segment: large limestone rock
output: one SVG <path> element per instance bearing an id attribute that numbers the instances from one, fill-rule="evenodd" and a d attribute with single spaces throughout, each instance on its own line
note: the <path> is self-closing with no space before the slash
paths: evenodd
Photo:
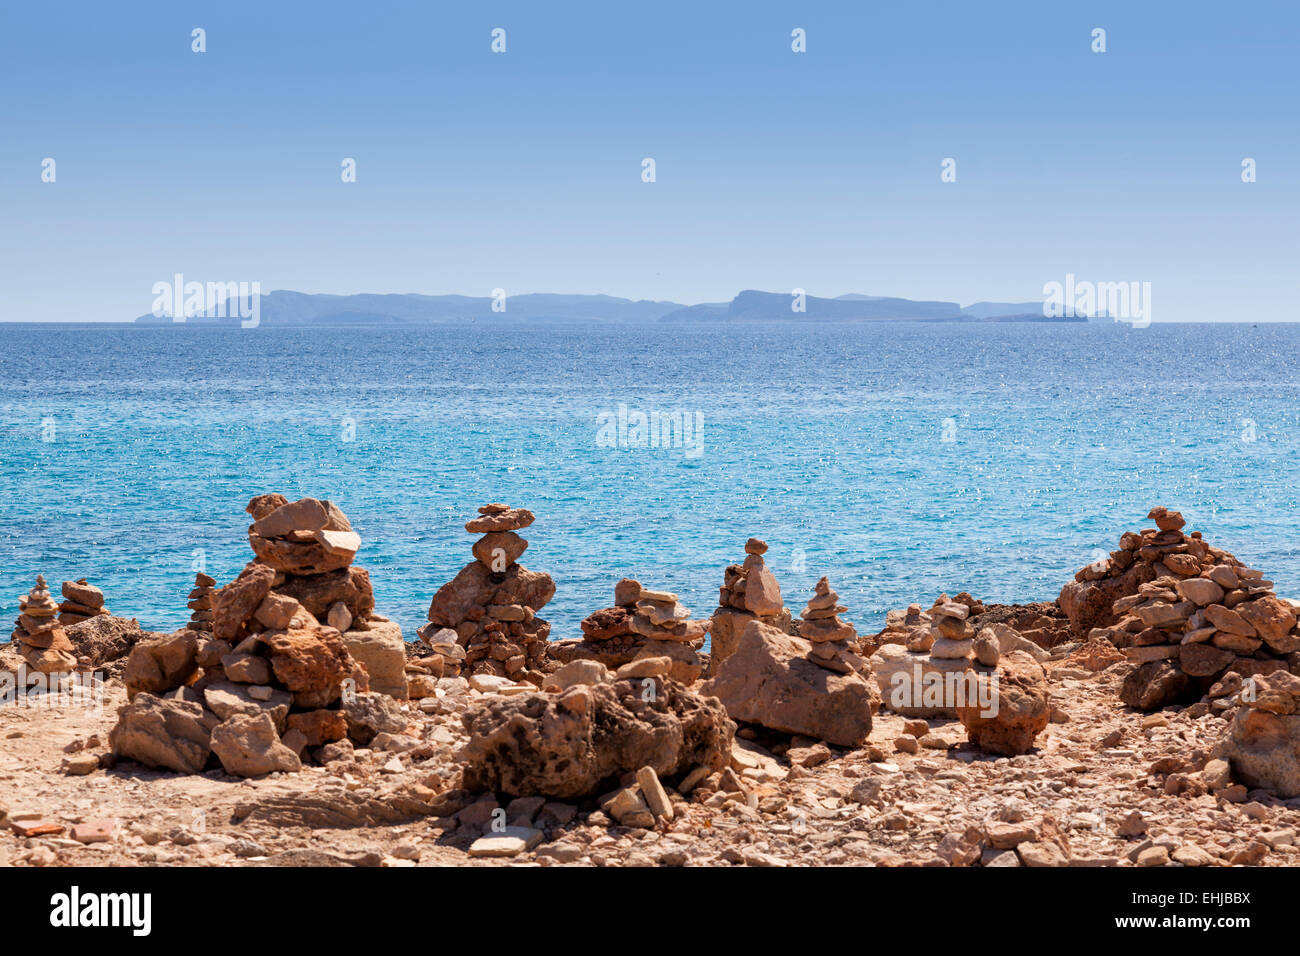
<path id="1" fill-rule="evenodd" d="M 555 594 L 554 580 L 545 573 L 532 571 L 518 564 L 510 565 L 504 573 L 493 573 L 480 562 L 475 561 L 465 566 L 451 581 L 441 587 L 432 600 L 428 615 L 429 620 L 437 626 L 455 628 L 474 610 L 490 606 L 524 606 L 537 610 L 546 605 Z"/>
<path id="2" fill-rule="evenodd" d="M 1033 747 L 1034 739 L 1048 724 L 1051 711 L 1044 670 L 1029 654 L 1017 651 L 1000 657 L 994 673 L 972 672 L 971 694 L 960 700 L 956 708 L 957 716 L 965 727 L 970 741 L 985 752 L 1009 756 L 1026 753 Z"/>
<path id="3" fill-rule="evenodd" d="M 956 689 L 964 683 L 971 672 L 969 659 L 936 659 L 925 651 L 909 651 L 903 644 L 883 644 L 870 659 L 874 679 L 878 686 L 883 705 L 893 712 L 907 717 L 938 718 L 956 718 Z"/>
<path id="4" fill-rule="evenodd" d="M 197 658 L 199 642 L 204 635 L 184 628 L 169 635 L 162 635 L 139 642 L 133 648 L 127 662 L 124 677 L 129 700 L 142 692 L 157 694 L 173 689 L 189 681 L 198 670 Z"/>
<path id="5" fill-rule="evenodd" d="M 1285 799 L 1300 797 L 1300 678 L 1284 671 L 1254 678 L 1253 693 L 1242 693 L 1242 702 L 1225 735 L 1213 749 L 1211 756 L 1223 759 L 1229 763 L 1234 778 L 1248 787 L 1268 790 Z"/>
<path id="6" fill-rule="evenodd" d="M 119 710 L 119 722 L 110 732 L 109 743 L 112 750 L 118 757 L 132 760 L 153 767 L 168 769 L 183 773 L 201 773 L 206 764 L 211 750 L 210 738 L 218 720 L 196 702 L 159 697 L 141 692 Z"/>
<path id="7" fill-rule="evenodd" d="M 77 657 L 93 666 L 99 666 L 119 660 L 127 656 L 137 643 L 149 639 L 156 639 L 166 636 L 159 633 L 143 631 L 137 620 L 117 617 L 110 615 L 98 615 L 76 624 L 65 627 L 65 633 L 72 646 Z"/>
<path id="8" fill-rule="evenodd" d="M 1141 664 L 1126 676 L 1120 688 L 1120 700 L 1127 705 L 1146 712 L 1162 709 L 1176 703 L 1189 702 L 1200 696 L 1191 679 L 1175 662 L 1157 660 Z"/>
<path id="9" fill-rule="evenodd" d="M 214 727 L 210 739 L 212 752 L 216 754 L 226 771 L 234 776 L 255 777 L 275 772 L 298 772 L 302 767 L 297 754 L 281 742 L 270 714 L 262 713 L 255 716 L 248 714 L 234 714 Z"/>
<path id="10" fill-rule="evenodd" d="M 205 705 L 220 719 L 225 720 L 237 715 L 248 716 L 258 716 L 264 713 L 271 717 L 276 733 L 284 731 L 293 696 L 285 691 L 271 688 L 266 700 L 254 698 L 249 691 L 250 685 L 240 684 L 229 681 L 214 681 L 203 688 L 202 693 Z"/>
<path id="11" fill-rule="evenodd" d="M 376 615 L 357 627 L 344 633 L 343 640 L 349 654 L 366 667 L 371 691 L 385 694 L 400 699 L 408 699 L 405 641 L 399 624 Z"/>
<path id="12" fill-rule="evenodd" d="M 1140 585 L 1153 581 L 1157 576 L 1151 564 L 1139 562 L 1133 564 L 1116 576 L 1097 580 L 1071 581 L 1064 586 L 1058 598 L 1059 606 L 1068 618 L 1075 633 L 1079 635 L 1086 635 L 1091 629 L 1109 627 L 1119 619 L 1113 608 L 1114 603 L 1121 598 L 1136 594 Z"/>
<path id="13" fill-rule="evenodd" d="M 757 618 L 751 613 L 740 609 L 719 606 L 714 612 L 711 619 L 710 638 L 710 650 L 711 660 L 716 664 L 732 655 L 738 645 L 746 627 Z"/>
<path id="14" fill-rule="evenodd" d="M 734 720 L 758 724 L 773 730 L 815 738 L 837 746 L 856 746 L 865 740 L 871 731 L 871 690 L 869 682 L 858 674 L 839 674 L 818 666 L 807 659 L 811 644 L 755 619 L 749 623 L 734 652 L 714 668 L 712 679 L 701 685 L 701 694 L 718 696 Z"/>
<path id="15" fill-rule="evenodd" d="M 464 765 L 465 786 L 472 791 L 488 790 L 518 796 L 545 796 L 570 800 L 604 791 L 624 774 L 649 766 L 663 779 L 683 775 L 700 766 L 717 771 L 728 766 L 735 727 L 718 700 L 698 695 L 672 680 L 650 678 L 571 686 L 558 695 L 543 693 L 487 698 L 463 716 L 470 739 L 458 756 Z"/>

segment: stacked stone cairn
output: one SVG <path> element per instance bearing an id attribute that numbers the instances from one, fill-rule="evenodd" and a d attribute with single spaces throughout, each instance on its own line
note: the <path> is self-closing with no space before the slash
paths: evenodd
<path id="1" fill-rule="evenodd" d="M 1184 534 L 1185 521 L 1181 513 L 1156 506 L 1147 515 L 1157 527 L 1123 533 L 1116 550 L 1080 569 L 1061 591 L 1058 602 L 1079 639 L 1106 636 L 1105 631 L 1113 631 L 1121 613 L 1116 614 L 1115 605 L 1121 598 L 1135 596 L 1140 585 L 1152 583 L 1159 578 L 1179 579 L 1198 575 L 1204 568 L 1222 564 L 1232 567 L 1243 567 L 1242 563 L 1226 551 L 1209 546 L 1198 532 Z"/>
<path id="2" fill-rule="evenodd" d="M 191 631 L 212 632 L 213 610 L 213 596 L 215 592 L 215 579 L 202 572 L 197 572 L 195 578 L 194 587 L 189 595 L 187 606 L 192 610 L 191 618 L 187 626 Z"/>
<path id="3" fill-rule="evenodd" d="M 35 585 L 28 594 L 19 598 L 20 613 L 11 637 L 27 667 L 34 672 L 42 674 L 55 674 L 73 671 L 77 664 L 74 648 L 58 619 L 59 608 L 51 596 L 44 577 L 38 575 Z"/>
<path id="4" fill-rule="evenodd" d="M 308 498 L 289 503 L 281 494 L 254 497 L 247 509 L 255 520 L 249 531 L 249 541 L 258 557 L 256 564 L 272 568 L 278 574 L 270 589 L 299 601 L 317 621 L 339 632 L 351 657 L 365 666 L 371 690 L 401 699 L 407 698 L 405 644 L 399 625 L 374 611 L 373 592 L 367 572 L 352 565 L 361 542 L 345 515 L 331 502 Z"/>
<path id="5" fill-rule="evenodd" d="M 946 699 L 940 704 L 922 703 L 923 695 L 915 675 L 927 679 L 933 673 L 943 676 L 972 669 L 975 665 L 974 658 L 982 651 L 981 663 L 990 666 L 998 661 L 996 653 L 990 655 L 976 635 L 972 619 L 984 606 L 965 591 L 954 597 L 942 593 L 927 611 L 918 604 L 910 605 L 905 614 L 897 614 L 892 625 L 876 637 L 876 646 L 870 660 L 886 706 L 900 714 L 912 717 L 956 717 L 956 708 Z"/>
<path id="6" fill-rule="evenodd" d="M 813 644 L 808 659 L 821 667 L 843 674 L 855 672 L 869 674 L 869 667 L 857 648 L 857 634 L 853 625 L 840 619 L 838 615 L 848 610 L 846 606 L 840 605 L 838 594 L 831 589 L 824 575 L 816 584 L 814 594 L 800 615 L 799 636 Z"/>
<path id="7" fill-rule="evenodd" d="M 873 635 L 863 635 L 858 642 L 865 655 L 871 656 L 884 646 L 896 644 L 916 652 L 928 652 L 937 637 L 932 627 L 933 617 L 940 616 L 935 609 L 947 604 L 962 604 L 968 609 L 967 619 L 972 621 L 989 609 L 965 590 L 951 597 L 942 593 L 927 611 L 920 603 L 911 603 L 904 609 L 887 610 L 885 626 L 881 631 Z"/>
<path id="8" fill-rule="evenodd" d="M 784 607 L 779 584 L 773 572 L 767 567 L 763 556 L 768 550 L 767 543 L 757 538 L 749 538 L 745 546 L 746 558 L 742 565 L 730 565 L 725 570 L 717 608 L 711 618 L 711 658 L 713 667 L 733 653 L 748 624 L 755 619 L 789 634 L 795 633 L 791 613 Z"/>
<path id="9" fill-rule="evenodd" d="M 1198 533 L 1183 535 L 1184 519 L 1180 513 L 1157 507 L 1150 514 L 1158 528 L 1123 535 L 1120 553 L 1128 557 L 1112 560 L 1114 569 L 1148 565 L 1151 574 L 1132 577 L 1137 591 L 1114 599 L 1111 609 L 1117 620 L 1113 625 L 1091 629 L 1089 639 L 1107 639 L 1140 666 L 1128 676 L 1120 691 L 1123 701 L 1144 711 L 1197 700 L 1230 673 L 1246 678 L 1284 671 L 1300 674 L 1300 602 L 1277 598 L 1272 582 L 1225 551 L 1209 546 Z"/>
<path id="10" fill-rule="evenodd" d="M 64 581 L 61 588 L 64 600 L 59 606 L 59 623 L 64 626 L 71 626 L 98 616 L 105 616 L 111 614 L 105 606 L 104 594 L 99 588 L 89 585 L 86 579 L 82 578 L 74 582 Z"/>
<path id="11" fill-rule="evenodd" d="M 634 579 L 622 579 L 615 585 L 614 606 L 593 612 L 581 622 L 584 639 L 559 641 L 551 645 L 550 652 L 554 659 L 563 663 L 579 659 L 598 661 L 614 671 L 633 661 L 648 658 L 669 658 L 672 663 L 667 676 L 684 684 L 691 684 L 703 675 L 707 661 L 700 652 L 710 626 L 710 620 L 691 620 L 689 609 L 680 604 L 676 593 L 646 589 Z"/>
<path id="12" fill-rule="evenodd" d="M 433 596 L 428 615 L 429 624 L 419 630 L 420 638 L 433 649 L 448 648 L 443 657 L 443 674 L 458 673 L 493 676 L 516 682 L 525 681 L 540 687 L 551 664 L 546 653 L 550 624 L 535 615 L 554 595 L 555 587 L 550 575 L 530 571 L 517 563 L 529 542 L 516 533 L 534 523 L 533 512 L 493 502 L 478 509 L 479 516 L 465 523 L 466 532 L 483 535 L 473 546 L 474 559 Z M 463 658 L 449 652 L 453 641 L 463 652 Z"/>
<path id="13" fill-rule="evenodd" d="M 460 677 L 466 656 L 465 648 L 459 643 L 459 634 L 455 629 L 426 624 L 416 632 L 433 653 L 419 659 L 417 666 L 422 673 L 434 679 Z"/>
<path id="14" fill-rule="evenodd" d="M 690 610 L 679 603 L 678 594 L 642 588 L 636 606 L 637 613 L 632 617 L 630 626 L 633 632 L 648 640 L 661 641 L 674 641 L 683 643 L 702 642 L 708 630 L 708 622 L 690 620 Z"/>
<path id="15" fill-rule="evenodd" d="M 254 520 L 248 535 L 257 556 L 231 583 L 206 595 L 210 600 L 210 629 L 186 629 L 140 642 L 132 650 L 124 676 L 130 703 L 122 708 L 109 740 L 117 757 L 187 773 L 202 773 L 215 759 L 229 774 L 247 777 L 300 769 L 308 751 L 325 761 L 329 746 L 348 737 L 350 708 L 376 707 L 375 672 L 390 681 L 394 673 L 404 681 L 405 656 L 399 628 L 376 614 L 368 574 L 351 563 L 360 542 L 340 510 L 330 502 L 311 499 L 289 502 L 281 495 L 261 495 L 247 507 Z M 197 593 L 210 588 L 202 575 L 196 582 Z M 397 647 L 384 649 L 380 636 Z"/>
<path id="16" fill-rule="evenodd" d="M 929 649 L 930 656 L 935 659 L 957 661 L 968 661 L 973 657 L 975 630 L 969 619 L 969 606 L 953 601 L 937 604 L 930 609 L 930 636 L 934 639 Z"/>

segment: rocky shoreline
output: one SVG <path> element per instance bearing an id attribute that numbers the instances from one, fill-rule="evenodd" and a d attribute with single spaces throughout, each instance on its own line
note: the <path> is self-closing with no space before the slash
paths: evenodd
<path id="1" fill-rule="evenodd" d="M 726 568 L 716 610 L 696 619 L 673 593 L 619 580 L 611 606 L 591 612 L 579 636 L 555 636 L 539 614 L 556 591 L 551 576 L 519 566 L 533 513 L 494 502 L 467 521 L 474 559 L 432 597 L 427 624 L 412 642 L 376 609 L 367 574 L 353 563 L 363 543 L 332 503 L 264 494 L 249 502 L 251 563 L 224 587 L 200 574 L 189 597 L 190 625 L 165 635 L 107 612 L 104 595 L 85 581 L 64 583 L 62 609 L 38 580 L 0 657 L 7 697 L 0 709 L 0 865 L 476 865 L 1273 866 L 1300 863 L 1300 602 L 1276 596 L 1265 576 L 1185 527 L 1177 512 L 1153 508 L 1154 528 L 1125 532 L 1109 558 L 1082 569 L 1053 602 L 991 606 L 964 592 L 892 611 L 880 633 L 861 635 L 825 577 L 797 615 L 787 608 L 759 538 L 746 542 L 744 563 Z"/>

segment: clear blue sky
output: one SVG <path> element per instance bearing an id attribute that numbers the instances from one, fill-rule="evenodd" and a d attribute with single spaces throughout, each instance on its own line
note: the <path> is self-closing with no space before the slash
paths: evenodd
<path id="1" fill-rule="evenodd" d="M 1300 320 L 1295 304 L 1300 201 L 1300 9 L 1293 4 L 1097 3 L 581 3 L 96 3 L 8 4 L 0 15 L 0 260 L 0 320 L 127 320 L 150 310 L 152 285 L 173 275 L 316 292 L 596 292 L 690 302 L 724 300 L 745 287 L 826 295 L 854 292 L 962 301 L 1037 299 L 1048 280 L 1151 281 L 1154 320 Z M 191 53 L 191 28 L 207 29 L 207 53 Z M 1106 28 L 1108 53 L 1090 52 L 1092 28 Z M 1258 161 L 1258 183 L 1241 183 L 1242 158 Z M 342 158 L 357 159 L 358 182 L 340 182 Z M 492 28 L 507 29 L 507 53 L 490 52 Z M 943 158 L 957 159 L 957 183 L 939 181 Z M 792 28 L 807 30 L 807 54 L 790 51 Z M 641 182 L 642 157 L 656 159 L 658 182 Z M 57 183 L 40 182 L 43 158 L 57 160 Z"/>

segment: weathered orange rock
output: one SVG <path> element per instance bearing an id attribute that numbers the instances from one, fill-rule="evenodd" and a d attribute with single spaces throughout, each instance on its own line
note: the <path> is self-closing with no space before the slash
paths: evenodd
<path id="1" fill-rule="evenodd" d="M 314 747 L 344 739 L 347 735 L 348 728 L 346 718 L 342 711 L 334 710 L 319 709 L 296 714 L 291 714 L 288 719 L 289 730 L 297 730 L 303 734 L 309 746 Z"/>
<path id="2" fill-rule="evenodd" d="M 733 653 L 715 667 L 713 677 L 701 686 L 700 693 L 719 697 L 734 720 L 753 723 L 784 733 L 799 734 L 837 746 L 858 746 L 866 739 L 872 727 L 871 687 L 859 673 L 842 674 L 823 668 L 807 659 L 813 645 L 758 620 L 750 620 Z"/>
<path id="3" fill-rule="evenodd" d="M 627 607 L 616 606 L 596 611 L 586 617 L 580 624 L 581 629 L 588 640 L 595 641 L 605 641 L 631 634 L 631 621 L 633 614 Z"/>
<path id="4" fill-rule="evenodd" d="M 1293 611 L 1274 596 L 1265 596 L 1238 605 L 1235 610 L 1275 652 L 1286 653 L 1300 649 L 1300 637 L 1296 637 L 1291 634 L 1296 624 L 1296 617 Z"/>
<path id="5" fill-rule="evenodd" d="M 363 568 L 351 566 L 347 568 L 317 575 L 289 577 L 275 588 L 276 592 L 293 598 L 300 602 L 305 609 L 320 621 L 326 620 L 331 607 L 337 603 L 343 603 L 351 615 L 354 623 L 364 622 L 372 615 L 375 609 L 373 590 L 368 572 Z"/>
<path id="6" fill-rule="evenodd" d="M 124 678 L 129 700 L 139 693 L 160 694 L 187 683 L 197 672 L 199 641 L 204 635 L 186 628 L 168 635 L 161 635 L 138 642 L 131 651 L 124 674 Z"/>
<path id="7" fill-rule="evenodd" d="M 767 566 L 761 556 L 752 553 L 746 559 L 744 566 L 746 570 L 744 600 L 745 609 L 759 616 L 772 616 L 782 613 L 783 603 L 780 588 L 775 576 Z"/>
<path id="8" fill-rule="evenodd" d="M 472 551 L 476 559 L 490 571 L 501 573 L 517 561 L 528 547 L 528 541 L 512 531 L 500 531 L 487 534 L 474 543 Z"/>
<path id="9" fill-rule="evenodd" d="M 535 519 L 534 513 L 526 509 L 512 509 L 505 506 L 484 506 L 490 508 L 503 508 L 489 513 L 483 513 L 484 509 L 480 508 L 481 516 L 466 523 L 465 530 L 470 533 L 511 532 L 521 530 L 531 525 Z"/>
<path id="10" fill-rule="evenodd" d="M 1182 646 L 1178 663 L 1185 674 L 1196 677 L 1208 677 L 1223 671 L 1235 660 L 1236 656 L 1233 652 L 1202 643 L 1193 643 Z"/>
<path id="11" fill-rule="evenodd" d="M 1011 756 L 1027 753 L 1033 746 L 1035 738 L 1047 726 L 1051 713 L 1045 673 L 1040 665 L 1024 652 L 1015 651 L 1001 656 L 994 674 L 979 674 L 974 677 L 976 689 L 974 698 L 966 697 L 959 700 L 956 710 L 958 718 L 966 728 L 969 740 L 985 752 Z M 992 706 L 986 708 L 981 701 L 992 701 Z"/>
<path id="12" fill-rule="evenodd" d="M 519 565 L 512 565 L 502 574 L 493 574 L 477 560 L 466 566 L 434 595 L 429 609 L 428 620 L 438 626 L 455 628 L 467 619 L 472 610 L 490 606 L 523 605 L 535 611 L 546 605 L 554 595 L 555 584 L 548 574 L 530 571 Z"/>
<path id="13" fill-rule="evenodd" d="M 264 564 L 254 562 L 247 565 L 235 580 L 214 592 L 212 630 L 213 638 L 236 642 L 242 635 L 244 626 L 270 591 L 276 579 L 276 571 Z"/>
<path id="14" fill-rule="evenodd" d="M 263 639 L 270 649 L 271 666 L 277 680 L 293 693 L 295 704 L 303 708 L 322 708 L 339 699 L 342 693 L 342 683 L 352 674 L 353 664 L 339 632 L 327 627 L 264 633 Z"/>

